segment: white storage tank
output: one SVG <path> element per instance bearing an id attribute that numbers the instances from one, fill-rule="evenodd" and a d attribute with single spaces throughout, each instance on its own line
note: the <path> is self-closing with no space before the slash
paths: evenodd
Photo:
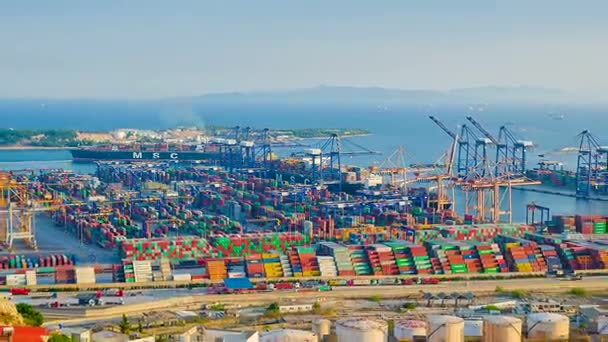
<path id="1" fill-rule="evenodd" d="M 260 342 L 318 342 L 318 336 L 314 333 L 309 331 L 290 329 L 278 329 L 276 330 L 272 330 L 268 332 L 261 335 L 259 339 Z"/>
<path id="2" fill-rule="evenodd" d="M 443 315 L 430 315 L 426 318 L 429 324 L 429 330 L 427 337 L 428 342 L 464 342 L 464 319 L 455 316 Z"/>
<path id="3" fill-rule="evenodd" d="M 388 341 L 388 325 L 385 321 L 360 318 L 351 318 L 337 321 L 336 324 L 337 342 L 384 342 Z"/>
<path id="4" fill-rule="evenodd" d="M 596 332 L 597 330 L 598 335 L 608 335 L 608 316 L 601 315 L 596 318 L 596 323 L 597 327 Z"/>
<path id="5" fill-rule="evenodd" d="M 313 321 L 312 328 L 313 332 L 318 336 L 319 341 L 322 341 L 324 337 L 330 335 L 331 331 L 331 321 L 326 319 L 317 319 Z"/>
<path id="6" fill-rule="evenodd" d="M 560 340 L 567 340 L 569 337 L 569 318 L 563 315 L 552 313 L 534 313 L 527 316 L 526 330 L 528 339 Z"/>
<path id="7" fill-rule="evenodd" d="M 479 319 L 466 319 L 464 322 L 464 334 L 465 338 L 481 338 L 483 334 L 483 320 Z"/>
<path id="8" fill-rule="evenodd" d="M 522 339 L 522 321 L 515 317 L 499 315 L 501 316 L 488 316 L 484 318 L 483 331 L 483 342 L 520 342 Z"/>
<path id="9" fill-rule="evenodd" d="M 397 341 L 410 341 L 414 339 L 414 337 L 426 337 L 427 333 L 428 325 L 425 321 L 404 319 L 402 320 L 395 321 L 394 331 L 394 335 Z"/>

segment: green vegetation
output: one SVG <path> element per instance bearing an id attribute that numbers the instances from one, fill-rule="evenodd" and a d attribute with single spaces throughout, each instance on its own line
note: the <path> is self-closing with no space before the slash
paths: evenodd
<path id="1" fill-rule="evenodd" d="M 526 297 L 529 296 L 529 292 L 525 290 L 521 289 L 517 289 L 512 291 L 508 291 L 503 288 L 504 287 L 498 286 L 495 288 L 495 292 L 498 293 L 505 294 L 515 298 L 521 299 Z"/>
<path id="2" fill-rule="evenodd" d="M 24 303 L 20 303 L 16 305 L 18 313 L 22 316 L 25 323 L 30 326 L 41 326 L 44 321 L 43 315 L 32 306 Z"/>
<path id="3" fill-rule="evenodd" d="M 377 303 L 381 303 L 380 302 L 382 299 L 380 295 L 374 295 L 367 299 L 369 300 L 369 301 Z"/>
<path id="4" fill-rule="evenodd" d="M 313 304 L 312 308 L 314 313 L 319 313 L 321 309 L 321 306 L 319 302 L 318 301 L 314 303 Z"/>
<path id="5" fill-rule="evenodd" d="M 490 311 L 501 311 L 501 310 L 498 306 L 491 304 L 490 305 L 486 305 L 484 308 L 485 310 Z"/>
<path id="6" fill-rule="evenodd" d="M 417 304 L 414 302 L 407 302 L 409 303 L 405 303 L 402 307 L 402 310 L 406 311 L 415 310 L 417 308 Z"/>
<path id="7" fill-rule="evenodd" d="M 50 342 L 72 342 L 73 340 L 72 338 L 63 334 L 57 333 L 53 333 L 47 341 Z"/>
<path id="8" fill-rule="evenodd" d="M 510 292 L 509 291 L 510 296 L 515 297 L 513 298 L 521 299 L 526 297 L 530 295 L 529 294 L 526 290 L 518 289 Z"/>
<path id="9" fill-rule="evenodd" d="M 275 302 L 269 305 L 266 310 L 265 313 L 266 316 L 272 318 L 276 318 L 280 316 L 280 309 L 279 304 Z"/>
<path id="10" fill-rule="evenodd" d="M 123 313 L 121 322 L 118 324 L 121 333 L 126 334 L 130 333 L 131 329 L 131 325 L 125 314 L 124 315 Z"/>
<path id="11" fill-rule="evenodd" d="M 12 129 L 0 129 L 0 145 L 22 145 L 44 147 L 64 147 L 77 146 L 83 143 L 77 139 L 77 132 L 74 130 L 34 130 L 22 129 L 18 130 Z"/>
<path id="12" fill-rule="evenodd" d="M 571 289 L 566 293 L 568 294 L 579 297 L 586 297 L 588 294 L 587 290 L 584 288 L 578 287 L 576 287 Z"/>
<path id="13" fill-rule="evenodd" d="M 215 303 L 209 307 L 209 310 L 214 311 L 224 311 L 225 309 L 225 305 L 220 303 Z"/>
<path id="14" fill-rule="evenodd" d="M 394 335 L 395 325 L 395 321 L 391 319 L 387 321 L 388 329 L 388 333 L 390 336 Z"/>

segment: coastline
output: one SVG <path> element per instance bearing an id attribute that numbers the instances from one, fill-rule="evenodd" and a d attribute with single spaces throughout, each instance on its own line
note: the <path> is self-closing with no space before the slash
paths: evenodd
<path id="1" fill-rule="evenodd" d="M 39 146 L 19 145 L 0 145 L 0 151 L 13 151 L 34 150 L 69 150 L 74 148 L 72 147 L 62 147 L 56 146 L 58 147 Z"/>

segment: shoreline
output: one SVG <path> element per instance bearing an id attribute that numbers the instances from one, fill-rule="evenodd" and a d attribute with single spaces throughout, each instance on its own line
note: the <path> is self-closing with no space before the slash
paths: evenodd
<path id="1" fill-rule="evenodd" d="M 69 150 L 75 148 L 73 147 L 67 147 L 51 146 L 53 147 L 45 146 L 39 146 L 19 145 L 4 145 L 0 146 L 0 151 L 13 151 L 34 150 Z"/>

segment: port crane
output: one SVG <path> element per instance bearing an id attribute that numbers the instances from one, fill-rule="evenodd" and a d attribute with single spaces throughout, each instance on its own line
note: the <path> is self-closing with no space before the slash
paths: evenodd
<path id="1" fill-rule="evenodd" d="M 407 183 L 408 174 L 412 174 L 416 177 L 425 172 L 435 171 L 438 167 L 435 165 L 428 165 L 412 164 L 407 167 L 405 160 L 405 147 L 400 146 L 377 166 L 373 166 L 369 167 L 370 173 L 384 177 L 386 176 L 390 177 L 389 185 L 392 189 L 398 187 L 404 196 L 407 192 Z"/>
<path id="2" fill-rule="evenodd" d="M 490 168 L 487 147 L 493 144 L 496 148 L 496 154 L 494 174 L 497 177 L 506 172 L 505 164 L 507 164 L 506 144 L 500 142 L 491 134 L 478 122 L 471 116 L 466 117 L 483 135 L 485 137 L 476 141 L 476 150 L 481 147 L 482 167 L 482 176 L 485 175 L 486 170 Z M 475 156 L 480 154 L 476 151 Z"/>
<path id="3" fill-rule="evenodd" d="M 465 125 L 461 126 L 460 134 L 456 134 L 451 130 L 442 122 L 434 116 L 429 116 L 429 118 L 455 141 L 457 142 L 457 152 L 455 157 L 456 167 L 456 172 L 455 176 L 465 178 L 468 176 L 468 172 L 477 164 L 477 159 L 470 143 L 470 141 L 477 141 L 478 139 L 472 131 Z"/>
<path id="4" fill-rule="evenodd" d="M 469 115 L 466 119 L 483 135 L 480 137 L 466 125 L 461 125 L 461 134 L 458 136 L 433 116 L 431 119 L 454 140 L 457 136 L 457 142 L 452 149 L 452 159 L 456 154 L 456 174 L 452 181 L 452 185 L 460 187 L 465 196 L 465 214 L 473 213 L 476 222 L 488 222 L 499 223 L 506 215 L 508 221 L 512 222 L 512 186 L 519 186 L 540 184 L 540 182 L 532 181 L 514 172 L 505 171 L 505 166 L 509 164 L 509 156 L 514 152 L 508 152 L 508 145 L 505 141 L 511 138 L 506 136 L 502 142 L 491 134 L 478 122 Z M 491 145 L 496 146 L 496 160 L 491 160 L 488 150 Z"/>
<path id="5" fill-rule="evenodd" d="M 600 145 L 599 141 L 589 130 L 585 130 L 578 135 L 579 143 L 576 176 L 576 195 L 579 197 L 588 197 L 591 193 L 592 189 L 599 189 L 608 192 L 608 146 L 604 146 Z"/>
<path id="6" fill-rule="evenodd" d="M 312 170 L 312 176 L 313 180 L 320 181 L 324 183 L 337 183 L 341 192 L 342 188 L 342 157 L 346 156 L 355 157 L 353 156 L 380 155 L 381 153 L 377 151 L 373 151 L 349 139 L 341 137 L 337 134 L 333 133 L 324 141 L 320 144 L 318 148 L 311 148 L 302 153 L 294 154 L 297 156 L 303 156 L 311 158 Z"/>
<path id="7" fill-rule="evenodd" d="M 506 167 L 508 172 L 518 175 L 524 175 L 526 171 L 527 154 L 527 150 L 534 147 L 534 143 L 530 141 L 520 140 L 516 138 L 514 133 L 505 125 L 504 125 L 499 128 L 498 142 L 505 147 L 506 160 L 508 161 Z"/>
<path id="8" fill-rule="evenodd" d="M 13 248 L 15 242 L 19 240 L 24 241 L 33 249 L 37 249 L 37 243 L 35 237 L 35 229 L 36 225 L 35 220 L 37 213 L 55 210 L 60 203 L 60 200 L 30 198 L 27 183 L 22 183 L 13 178 L 13 174 L 6 172 L 0 172 L 0 242 L 6 245 L 9 249 Z"/>

